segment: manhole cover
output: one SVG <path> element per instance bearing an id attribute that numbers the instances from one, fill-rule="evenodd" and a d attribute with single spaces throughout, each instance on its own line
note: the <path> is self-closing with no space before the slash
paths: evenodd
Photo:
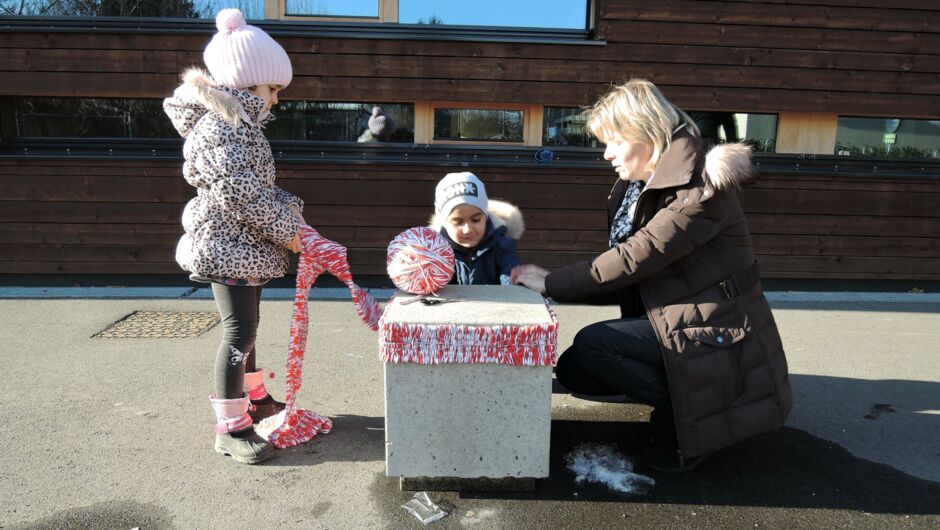
<path id="1" fill-rule="evenodd" d="M 218 323 L 220 319 L 218 314 L 214 312 L 139 311 L 135 311 L 107 327 L 93 336 L 93 338 L 180 338 L 197 337 L 210 329 Z"/>

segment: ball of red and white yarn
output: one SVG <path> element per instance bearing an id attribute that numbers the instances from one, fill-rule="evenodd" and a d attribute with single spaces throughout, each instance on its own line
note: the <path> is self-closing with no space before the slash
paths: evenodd
<path id="1" fill-rule="evenodd" d="M 403 232 L 394 238 L 388 246 L 387 263 L 387 271 L 394 284 L 401 290 L 412 294 L 423 295 L 434 293 L 449 282 L 454 273 L 454 251 L 444 237 L 434 230 L 426 227 L 414 227 Z"/>

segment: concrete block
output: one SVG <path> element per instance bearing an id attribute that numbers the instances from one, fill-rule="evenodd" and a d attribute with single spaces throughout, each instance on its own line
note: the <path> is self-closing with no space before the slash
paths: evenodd
<path id="1" fill-rule="evenodd" d="M 547 477 L 549 473 L 550 423 L 551 417 L 551 367 L 506 366 L 491 364 L 455 364 L 423 365 L 408 363 L 385 365 L 386 476 L 417 477 L 495 478 L 510 477 Z"/>
<path id="2" fill-rule="evenodd" d="M 425 479 L 444 478 L 467 479 L 542 478 L 549 474 L 552 363 L 557 345 L 557 321 L 539 294 L 521 287 L 493 286 L 447 286 L 437 294 L 453 302 L 428 306 L 419 303 L 401 304 L 410 296 L 399 294 L 387 307 L 380 323 L 380 343 L 385 361 L 386 475 Z"/>

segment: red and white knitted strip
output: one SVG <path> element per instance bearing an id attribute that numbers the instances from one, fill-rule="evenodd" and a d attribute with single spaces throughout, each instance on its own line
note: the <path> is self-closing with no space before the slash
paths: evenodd
<path id="1" fill-rule="evenodd" d="M 278 448 L 291 447 L 310 440 L 319 433 L 328 433 L 333 426 L 330 419 L 310 411 L 295 408 L 295 399 L 301 388 L 303 359 L 305 354 L 308 325 L 308 301 L 310 290 L 320 274 L 325 271 L 337 277 L 349 287 L 359 315 L 370 329 L 377 330 L 381 311 L 373 297 L 353 283 L 346 255 L 346 248 L 336 242 L 323 238 L 316 230 L 304 226 L 301 239 L 303 250 L 298 267 L 297 280 L 290 331 L 289 349 L 286 364 L 285 410 L 277 416 L 268 419 L 275 425 L 267 425 L 272 429 L 267 439 Z"/>
<path id="2" fill-rule="evenodd" d="M 522 366 L 553 366 L 557 359 L 557 344 L 558 320 L 550 305 L 546 301 L 546 306 L 550 315 L 550 323 L 534 325 L 471 326 L 455 324 L 416 324 L 379 322 L 380 332 L 379 345 L 381 358 L 388 363 L 438 364 L 443 363 L 489 363 Z"/>

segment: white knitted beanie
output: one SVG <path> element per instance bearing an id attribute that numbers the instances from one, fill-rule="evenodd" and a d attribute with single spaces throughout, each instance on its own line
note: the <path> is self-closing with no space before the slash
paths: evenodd
<path id="1" fill-rule="evenodd" d="M 287 54 L 283 48 L 261 29 L 247 24 L 241 12 L 237 9 L 224 9 L 216 16 L 216 25 L 219 31 L 212 39 L 205 49 L 203 59 L 214 81 L 220 85 L 238 89 L 259 85 L 274 84 L 286 87 L 292 81 L 292 68 Z"/>
<path id="2" fill-rule="evenodd" d="M 448 217 L 454 208 L 463 204 L 468 204 L 478 208 L 486 215 L 488 211 L 488 197 L 483 182 L 471 172 L 449 173 L 437 184 L 435 192 L 435 211 L 442 219 Z"/>

